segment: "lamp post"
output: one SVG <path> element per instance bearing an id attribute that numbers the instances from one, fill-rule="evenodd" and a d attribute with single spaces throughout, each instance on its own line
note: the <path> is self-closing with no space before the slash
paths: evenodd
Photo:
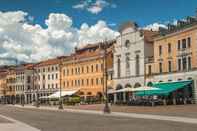
<path id="1" fill-rule="evenodd" d="M 103 86 L 105 90 L 105 105 L 103 111 L 105 113 L 110 113 L 111 112 L 108 104 L 108 95 L 107 91 L 108 93 L 107 86 L 107 59 L 106 61 L 107 53 L 107 43 L 108 45 L 107 41 L 103 43 L 102 43 L 103 57 L 104 72 L 102 73 L 104 74 L 103 77 Z"/>
<path id="2" fill-rule="evenodd" d="M 62 94 L 62 86 L 61 85 L 62 81 L 62 77 L 61 73 L 62 69 L 62 59 L 64 58 L 60 58 L 59 71 L 60 81 L 59 86 L 60 84 L 60 92 L 59 101 L 59 105 L 58 109 L 62 110 L 63 108 Z"/>
<path id="3" fill-rule="evenodd" d="M 38 87 L 36 87 L 36 102 L 35 106 L 38 108 L 40 106 L 39 103 L 38 93 L 39 93 Z M 35 91 L 35 64 L 33 64 L 33 84 L 32 82 L 33 86 L 33 90 Z M 37 74 L 37 73 L 36 72 L 36 74 Z"/>

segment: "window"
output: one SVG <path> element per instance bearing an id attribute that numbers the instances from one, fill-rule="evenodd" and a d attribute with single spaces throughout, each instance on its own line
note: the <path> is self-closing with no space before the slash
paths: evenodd
<path id="1" fill-rule="evenodd" d="M 43 72 L 45 72 L 45 68 L 43 68 Z"/>
<path id="2" fill-rule="evenodd" d="M 130 42 L 131 41 L 127 40 L 125 42 L 125 47 L 129 48 L 128 47 L 130 46 Z"/>
<path id="3" fill-rule="evenodd" d="M 178 69 L 180 72 L 181 68 L 181 59 L 178 59 Z"/>
<path id="4" fill-rule="evenodd" d="M 69 81 L 67 81 L 67 87 L 69 87 Z"/>
<path id="5" fill-rule="evenodd" d="M 162 46 L 160 44 L 159 49 L 159 54 L 161 57 L 162 53 Z"/>
<path id="6" fill-rule="evenodd" d="M 75 74 L 77 74 L 77 68 L 75 68 Z"/>
<path id="7" fill-rule="evenodd" d="M 56 79 L 58 79 L 58 74 L 56 72 Z"/>
<path id="8" fill-rule="evenodd" d="M 152 72 L 152 66 L 150 64 L 148 67 L 148 74 L 150 75 Z"/>
<path id="9" fill-rule="evenodd" d="M 58 84 L 56 82 L 56 88 L 58 88 Z"/>
<path id="10" fill-rule="evenodd" d="M 52 71 L 54 71 L 54 67 L 52 65 Z"/>
<path id="11" fill-rule="evenodd" d="M 63 85 L 65 88 L 65 83 L 66 83 L 64 80 Z"/>
<path id="12" fill-rule="evenodd" d="M 89 73 L 89 67 L 87 65 L 86 70 L 86 72 Z"/>
<path id="13" fill-rule="evenodd" d="M 94 83 L 94 79 L 92 77 L 91 81 L 91 85 L 95 84 Z"/>
<path id="14" fill-rule="evenodd" d="M 67 69 L 67 77 L 69 74 L 69 69 Z"/>
<path id="15" fill-rule="evenodd" d="M 95 71 L 93 69 L 93 65 L 91 65 L 91 72 Z"/>
<path id="16" fill-rule="evenodd" d="M 52 84 L 52 88 L 54 88 L 54 84 Z"/>
<path id="17" fill-rule="evenodd" d="M 140 66 L 139 55 L 136 55 L 136 66 L 135 64 L 136 68 L 136 75 L 139 75 L 140 73 Z"/>
<path id="18" fill-rule="evenodd" d="M 191 38 L 189 36 L 187 39 L 188 48 L 192 47 L 191 46 Z"/>
<path id="19" fill-rule="evenodd" d="M 98 72 L 98 64 L 96 64 L 96 72 Z"/>
<path id="20" fill-rule="evenodd" d="M 43 75 L 43 80 L 45 80 L 45 75 Z"/>
<path id="21" fill-rule="evenodd" d="M 43 89 L 45 89 L 45 84 L 43 84 Z"/>
<path id="22" fill-rule="evenodd" d="M 182 49 L 186 49 L 186 39 L 182 39 Z"/>
<path id="23" fill-rule="evenodd" d="M 185 56 L 182 61 L 183 66 L 183 70 L 186 70 L 187 68 L 187 60 Z"/>
<path id="24" fill-rule="evenodd" d="M 118 59 L 117 63 L 118 61 L 117 68 L 117 74 L 118 78 L 120 78 L 121 70 L 120 72 L 121 69 L 120 68 L 121 64 L 120 66 L 121 62 L 120 64 L 120 58 L 118 58 Z"/>
<path id="25" fill-rule="evenodd" d="M 83 74 L 84 72 L 84 67 L 82 65 L 82 69 L 81 70 Z"/>
<path id="26" fill-rule="evenodd" d="M 48 89 L 50 89 L 50 84 L 48 84 Z"/>
<path id="27" fill-rule="evenodd" d="M 103 78 L 101 78 L 101 84 L 103 84 Z"/>
<path id="28" fill-rule="evenodd" d="M 171 43 L 168 43 L 168 53 L 171 53 Z"/>
<path id="29" fill-rule="evenodd" d="M 64 68 L 63 72 L 63 76 L 65 76 L 66 72 Z"/>
<path id="30" fill-rule="evenodd" d="M 168 71 L 171 72 L 172 72 L 172 62 L 170 61 L 168 61 Z"/>
<path id="31" fill-rule="evenodd" d="M 162 73 L 163 72 L 162 63 L 159 63 L 159 72 Z"/>
<path id="32" fill-rule="evenodd" d="M 96 78 L 96 85 L 98 85 L 98 78 Z"/>
<path id="33" fill-rule="evenodd" d="M 48 74 L 48 80 L 50 80 L 50 74 Z"/>
<path id="34" fill-rule="evenodd" d="M 29 75 L 27 78 L 27 83 L 30 83 L 31 81 L 31 77 Z"/>
<path id="35" fill-rule="evenodd" d="M 73 67 L 71 70 L 73 76 Z"/>
<path id="36" fill-rule="evenodd" d="M 188 57 L 188 69 L 190 70 L 192 68 L 191 61 L 191 57 Z"/>
<path id="37" fill-rule="evenodd" d="M 48 72 L 50 72 L 50 67 L 48 67 Z"/>
<path id="38" fill-rule="evenodd" d="M 86 80 L 86 85 L 89 85 L 89 79 Z"/>
<path id="39" fill-rule="evenodd" d="M 181 48 L 181 43 L 179 39 L 178 41 L 178 50 L 182 49 Z"/>
<path id="40" fill-rule="evenodd" d="M 52 80 L 54 80 L 54 74 L 52 74 Z"/>
<path id="41" fill-rule="evenodd" d="M 130 74 L 130 61 L 129 54 L 126 54 L 126 73 Z"/>
<path id="42" fill-rule="evenodd" d="M 83 87 L 84 84 L 84 80 L 82 78 L 81 83 Z"/>
<path id="43" fill-rule="evenodd" d="M 101 64 L 101 71 L 103 71 L 104 67 L 103 68 L 103 64 Z"/>

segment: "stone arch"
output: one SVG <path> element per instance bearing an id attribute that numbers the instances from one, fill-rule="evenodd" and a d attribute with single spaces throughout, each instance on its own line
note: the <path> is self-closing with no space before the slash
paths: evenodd
<path id="1" fill-rule="evenodd" d="M 192 77 L 188 77 L 187 80 L 193 80 L 193 78 Z"/>
<path id="2" fill-rule="evenodd" d="M 182 81 L 182 79 L 180 78 L 178 78 L 178 81 Z"/>
<path id="3" fill-rule="evenodd" d="M 134 88 L 140 87 L 141 85 L 141 84 L 137 82 L 136 84 L 135 82 Z"/>
<path id="4" fill-rule="evenodd" d="M 87 95 L 92 95 L 92 92 L 87 92 Z"/>
<path id="5" fill-rule="evenodd" d="M 151 86 L 149 87 L 153 86 L 153 84 L 151 81 L 147 83 L 147 86 Z"/>
<path id="6" fill-rule="evenodd" d="M 125 86 L 125 88 L 132 88 L 131 84 L 127 83 Z"/>
<path id="7" fill-rule="evenodd" d="M 102 92 L 98 92 L 97 91 L 96 96 L 100 101 L 103 96 Z"/>
<path id="8" fill-rule="evenodd" d="M 80 91 L 79 94 L 80 95 L 84 95 L 84 92 Z"/>
<path id="9" fill-rule="evenodd" d="M 123 87 L 123 86 L 119 84 L 116 86 L 116 90 L 122 89 Z"/>

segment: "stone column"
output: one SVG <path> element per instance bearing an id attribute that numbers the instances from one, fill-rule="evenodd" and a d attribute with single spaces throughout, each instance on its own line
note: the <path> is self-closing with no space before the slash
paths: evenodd
<path id="1" fill-rule="evenodd" d="M 115 92 L 114 97 L 114 105 L 117 101 L 117 94 Z"/>
<path id="2" fill-rule="evenodd" d="M 193 91 L 193 101 L 196 105 L 197 103 L 197 79 L 196 81 L 197 77 L 193 82 L 193 89 L 192 87 Z"/>
<path id="3" fill-rule="evenodd" d="M 123 92 L 123 101 L 125 104 L 126 100 L 126 92 Z"/>

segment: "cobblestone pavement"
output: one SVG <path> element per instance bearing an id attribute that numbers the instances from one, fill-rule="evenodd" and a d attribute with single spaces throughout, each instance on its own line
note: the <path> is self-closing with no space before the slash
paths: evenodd
<path id="1" fill-rule="evenodd" d="M 12 121 L 6 120 L 8 119 L 2 118 L 0 115 L 0 124 L 8 123 L 12 123 Z"/>
<path id="2" fill-rule="evenodd" d="M 67 112 L 63 111 L 51 110 L 30 109 L 14 107 L 12 106 L 0 106 L 0 114 L 16 119 L 43 131 L 98 131 L 129 131 L 133 130 L 144 131 L 144 130 L 149 131 L 156 131 L 154 130 L 161 131 L 196 131 L 197 127 L 197 124 L 190 124 L 168 121 L 152 120 L 144 119 L 117 117 L 110 117 L 101 115 L 91 114 L 83 114 Z M 95 106 L 98 107 L 98 105 Z"/>
<path id="3" fill-rule="evenodd" d="M 152 107 L 146 106 L 122 106 L 112 105 L 111 107 L 111 111 L 116 112 L 136 113 L 145 114 L 163 115 L 176 116 L 188 117 L 197 118 L 197 105 L 193 104 L 195 105 L 177 105 L 159 106 Z M 99 104 L 95 105 L 87 105 L 71 106 L 67 106 L 64 108 L 75 109 L 92 110 L 103 110 L 104 105 L 102 104 Z"/>

